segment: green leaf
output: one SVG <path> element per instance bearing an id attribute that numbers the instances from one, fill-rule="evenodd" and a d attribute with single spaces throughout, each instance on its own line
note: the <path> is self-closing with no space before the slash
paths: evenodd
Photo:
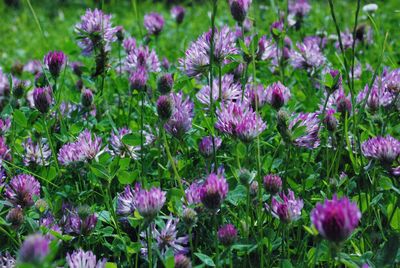
<path id="1" fill-rule="evenodd" d="M 13 120 L 19 125 L 22 127 L 27 127 L 27 119 L 25 115 L 22 111 L 18 110 L 14 110 L 13 116 Z"/>
<path id="2" fill-rule="evenodd" d="M 227 197 L 227 201 L 236 206 L 238 205 L 241 200 L 246 200 L 246 195 L 247 197 L 246 191 L 247 193 L 246 187 L 242 185 L 238 185 L 233 191 L 229 191 Z"/>
<path id="3" fill-rule="evenodd" d="M 390 225 L 394 230 L 399 231 L 400 231 L 400 209 L 398 208 L 397 207 L 392 218 L 391 223 L 390 221 Z"/>
<path id="4" fill-rule="evenodd" d="M 90 167 L 92 172 L 98 177 L 106 179 L 109 179 L 110 177 L 110 176 L 107 170 L 102 166 L 98 164 L 92 164 Z"/>
<path id="5" fill-rule="evenodd" d="M 400 240 L 398 234 L 394 234 L 390 236 L 388 241 L 384 244 L 383 248 L 379 250 L 377 257 L 377 263 L 376 267 L 386 267 L 384 266 L 390 267 L 394 267 L 393 265 L 396 258 L 397 253 L 399 249 L 400 244 Z"/>
<path id="6" fill-rule="evenodd" d="M 120 183 L 124 185 L 129 184 L 130 184 L 135 181 L 136 177 L 137 174 L 123 170 L 118 172 L 118 179 Z"/>
<path id="7" fill-rule="evenodd" d="M 236 153 L 238 154 L 239 158 L 244 158 L 246 155 L 246 150 L 247 152 L 246 146 L 242 143 L 238 143 L 236 147 Z"/>
<path id="8" fill-rule="evenodd" d="M 386 177 L 383 177 L 379 179 L 379 186 L 384 190 L 388 190 L 392 189 L 393 185 L 393 184 L 390 178 Z"/>
<path id="9" fill-rule="evenodd" d="M 136 146 L 142 145 L 141 144 L 141 138 L 140 134 L 136 134 L 138 133 L 134 134 L 130 134 L 123 136 L 122 141 L 125 145 Z"/>
<path id="10" fill-rule="evenodd" d="M 291 261 L 287 259 L 286 259 L 284 260 L 283 260 L 281 264 L 281 268 L 292 268 L 293 266 L 291 263 Z"/>
<path id="11" fill-rule="evenodd" d="M 212 259 L 208 256 L 204 254 L 200 253 L 196 252 L 198 253 L 194 253 L 194 255 L 198 257 L 204 264 L 208 266 L 215 267 L 215 265 Z"/>
<path id="12" fill-rule="evenodd" d="M 116 263 L 107 262 L 105 265 L 105 268 L 117 268 L 118 267 Z"/>

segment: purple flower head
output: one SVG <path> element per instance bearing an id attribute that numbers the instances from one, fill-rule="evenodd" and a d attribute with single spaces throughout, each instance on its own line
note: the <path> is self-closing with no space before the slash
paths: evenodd
<path id="1" fill-rule="evenodd" d="M 92 135 L 90 131 L 86 129 L 78 136 L 77 142 L 76 146 L 80 147 L 86 159 L 92 159 L 96 157 L 100 151 L 102 145 L 102 141 L 100 137 L 98 137 L 94 134 Z"/>
<path id="2" fill-rule="evenodd" d="M 174 81 L 173 78 L 172 74 L 168 73 L 167 73 L 163 75 L 158 79 L 157 84 L 158 91 L 162 94 L 167 94 L 172 91 Z"/>
<path id="3" fill-rule="evenodd" d="M 272 194 L 275 194 L 281 191 L 282 189 L 282 180 L 280 176 L 273 174 L 268 174 L 270 175 L 266 175 L 263 180 L 265 189 L 268 192 Z"/>
<path id="4" fill-rule="evenodd" d="M 327 44 L 327 38 L 323 36 L 306 36 L 303 41 L 304 43 L 310 46 L 314 45 L 312 44 L 317 44 L 322 51 L 326 46 Z"/>
<path id="5" fill-rule="evenodd" d="M 333 242 L 337 243 L 342 242 L 347 239 L 358 225 L 361 218 L 361 213 L 356 204 L 351 202 L 346 196 L 338 200 L 335 194 L 332 200 L 327 200 L 322 204 L 319 202 L 311 213 L 311 220 L 313 224 L 322 236 L 327 239 Z"/>
<path id="6" fill-rule="evenodd" d="M 54 217 L 49 210 L 43 214 L 39 221 L 39 225 L 57 233 L 62 234 L 62 232 L 61 228 L 56 222 Z M 53 240 L 57 238 L 52 234 L 50 233 L 47 233 L 46 236 L 48 239 Z M 38 204 L 37 204 L 39 200 L 38 200 L 35 205 L 37 207 L 40 205 Z M 37 209 L 40 211 L 39 209 L 44 209 L 42 208 Z"/>
<path id="7" fill-rule="evenodd" d="M 173 7 L 172 7 L 170 12 L 172 17 L 174 18 L 177 24 L 181 24 L 182 23 L 185 16 L 185 9 L 181 6 L 175 6 Z"/>
<path id="8" fill-rule="evenodd" d="M 335 92 L 336 90 L 340 90 L 343 91 L 342 78 L 342 77 L 339 71 L 331 69 L 330 71 L 329 69 L 329 79 L 330 81 L 325 84 L 325 90 L 326 90 L 331 94 Z"/>
<path id="9" fill-rule="evenodd" d="M 102 44 L 106 52 L 111 50 L 111 43 L 117 41 L 116 33 L 118 29 L 112 26 L 111 21 L 111 15 L 105 15 L 101 10 L 95 9 L 94 11 L 87 9 L 85 14 L 81 18 L 81 22 L 75 25 L 75 31 L 78 35 L 78 45 L 81 47 L 83 55 L 87 56 L 91 55 L 95 48 Z"/>
<path id="10" fill-rule="evenodd" d="M 205 73 L 208 69 L 210 59 L 207 51 L 206 46 L 202 40 L 202 36 L 196 41 L 191 43 L 188 49 L 186 50 L 184 58 L 179 59 L 180 68 L 187 76 L 191 77 L 195 77 Z"/>
<path id="11" fill-rule="evenodd" d="M 284 22 L 282 20 L 278 20 L 278 21 L 273 22 L 270 27 L 270 31 L 272 36 L 276 39 L 278 39 L 281 35 L 284 29 Z"/>
<path id="12" fill-rule="evenodd" d="M 391 169 L 391 173 L 392 175 L 397 177 L 400 176 L 400 166 L 396 167 Z"/>
<path id="13" fill-rule="evenodd" d="M 96 214 L 92 213 L 91 209 L 86 205 L 75 208 L 69 206 L 64 206 L 63 211 L 63 216 L 61 220 L 61 225 L 63 226 L 64 232 L 68 234 L 79 235 L 86 235 L 92 232 L 92 231 L 96 226 L 97 222 L 97 218 Z"/>
<path id="14" fill-rule="evenodd" d="M 387 107 L 391 105 L 394 99 L 394 95 L 390 92 L 388 91 L 384 88 L 378 85 L 378 83 L 374 83 L 371 90 L 369 90 L 369 88 L 368 83 L 365 87 L 364 90 L 359 93 L 357 97 L 357 102 L 362 104 L 365 100 L 367 106 L 371 111 L 375 111 L 379 109 L 379 107 Z M 370 93 L 368 97 L 366 100 L 368 92 Z"/>
<path id="15" fill-rule="evenodd" d="M 318 128 L 319 124 L 318 113 L 300 113 L 290 122 L 288 126 L 289 130 L 293 132 L 297 128 L 304 127 L 304 134 L 298 137 L 293 141 L 295 145 L 301 147 L 305 147 L 311 149 L 318 147 L 320 142 L 319 137 Z"/>
<path id="16" fill-rule="evenodd" d="M 287 223 L 295 221 L 301 217 L 301 211 L 303 207 L 303 201 L 300 199 L 296 199 L 292 190 L 288 190 L 288 196 L 283 192 L 279 193 L 280 200 L 274 197 L 273 196 L 271 203 L 272 210 L 271 212 L 273 216 L 279 219 L 283 222 Z"/>
<path id="17" fill-rule="evenodd" d="M 6 216 L 6 221 L 11 224 L 12 227 L 16 229 L 22 224 L 24 220 L 24 216 L 22 208 L 20 206 L 16 206 L 16 207 L 10 209 L 7 215 Z"/>
<path id="18" fill-rule="evenodd" d="M 18 205 L 22 207 L 31 207 L 34 203 L 33 197 L 35 196 L 40 197 L 40 184 L 33 176 L 25 174 L 21 174 L 12 178 L 10 182 L 6 185 L 5 192 L 5 196 L 10 202 L 16 206 Z"/>
<path id="19" fill-rule="evenodd" d="M 200 195 L 201 201 L 207 209 L 214 210 L 214 211 L 219 209 L 228 192 L 228 184 L 225 178 L 222 174 L 219 177 L 217 174 L 211 173 L 207 178 L 205 182 L 202 186 L 200 190 Z"/>
<path id="20" fill-rule="evenodd" d="M 167 120 L 171 117 L 173 110 L 173 105 L 170 96 L 166 95 L 161 95 L 157 101 L 156 107 L 157 105 L 157 111 L 159 118 L 163 121 Z"/>
<path id="21" fill-rule="evenodd" d="M 290 90 L 286 87 L 280 82 L 276 82 L 271 85 L 267 88 L 267 93 L 266 98 L 268 103 L 277 110 L 279 110 L 283 105 L 287 104 L 287 103 L 291 96 Z"/>
<path id="22" fill-rule="evenodd" d="M 174 260 L 175 268 L 192 268 L 191 260 L 183 254 L 178 254 L 174 256 Z"/>
<path id="23" fill-rule="evenodd" d="M 244 21 L 246 17 L 251 4 L 252 0 L 230 0 L 229 2 L 231 13 L 234 19 L 240 24 Z"/>
<path id="24" fill-rule="evenodd" d="M 42 66 L 40 61 L 38 60 L 30 60 L 24 65 L 23 70 L 23 71 L 31 73 L 35 75 L 40 72 L 42 71 Z"/>
<path id="25" fill-rule="evenodd" d="M 19 250 L 18 263 L 29 263 L 39 265 L 41 264 L 50 251 L 49 245 L 51 241 L 46 237 L 39 234 L 34 234 L 27 237 L 21 246 Z"/>
<path id="26" fill-rule="evenodd" d="M 128 37 L 130 38 L 125 38 L 123 42 L 123 47 L 127 55 L 128 54 L 129 54 L 134 51 L 137 47 L 136 39 L 132 37 Z"/>
<path id="27" fill-rule="evenodd" d="M 383 137 L 377 136 L 379 137 L 372 138 L 366 141 L 362 145 L 362 151 L 365 157 L 375 159 L 381 161 L 386 164 L 390 164 L 400 156 L 400 141 L 396 139 L 389 135 L 385 136 L 387 137 Z"/>
<path id="28" fill-rule="evenodd" d="M 225 246 L 229 246 L 233 244 L 236 241 L 237 237 L 237 231 L 234 225 L 230 224 L 227 224 L 219 228 L 218 233 L 218 238 L 219 242 Z"/>
<path id="29" fill-rule="evenodd" d="M 34 104 L 37 110 L 38 110 L 42 113 L 46 113 L 48 112 L 53 101 L 53 97 L 52 90 L 50 87 L 45 87 L 41 88 L 35 88 L 33 92 L 33 96 Z"/>
<path id="30" fill-rule="evenodd" d="M 341 37 L 344 50 L 351 49 L 353 44 L 353 34 L 348 30 L 350 29 L 346 29 L 346 31 L 342 32 L 341 33 Z M 338 40 L 335 44 L 336 49 L 340 49 L 340 44 Z"/>
<path id="31" fill-rule="evenodd" d="M 163 206 L 166 200 L 166 192 L 162 191 L 158 188 L 153 187 L 149 190 L 143 189 L 136 193 L 135 204 L 139 214 L 147 220 L 151 220 L 156 217 L 159 212 Z"/>
<path id="32" fill-rule="evenodd" d="M 168 220 L 164 228 L 160 231 L 153 226 L 153 234 L 157 243 L 158 248 L 162 254 L 166 254 L 164 253 L 170 248 L 172 248 L 175 254 L 185 254 L 189 252 L 189 249 L 186 247 L 189 241 L 189 237 L 187 235 L 179 237 L 178 236 L 177 223 L 178 225 L 179 220 L 171 217 Z"/>
<path id="33" fill-rule="evenodd" d="M 57 78 L 59 76 L 63 66 L 65 66 L 67 59 L 66 55 L 61 51 L 50 51 L 49 53 L 45 55 L 44 60 L 43 59 L 45 67 L 46 66 L 53 78 Z"/>
<path id="34" fill-rule="evenodd" d="M 326 126 L 328 130 L 332 132 L 336 130 L 338 124 L 338 120 L 336 118 L 334 114 L 335 114 L 335 110 L 333 109 L 327 109 L 327 112 L 326 110 L 324 121 L 323 121 Z"/>
<path id="35" fill-rule="evenodd" d="M 200 203 L 201 203 L 201 196 L 200 196 L 202 185 L 198 182 L 193 182 L 185 191 L 186 198 L 189 205 L 196 205 Z"/>
<path id="36" fill-rule="evenodd" d="M 70 65 L 74 74 L 79 77 L 81 77 L 83 73 L 83 72 L 82 68 L 84 67 L 83 63 L 79 62 L 72 62 Z"/>
<path id="37" fill-rule="evenodd" d="M 10 149 L 6 143 L 6 141 L 4 137 L 0 136 L 0 164 L 1 164 L 3 160 L 10 161 L 11 161 L 11 153 Z"/>
<path id="38" fill-rule="evenodd" d="M 92 105 L 93 101 L 93 92 L 89 89 L 85 89 L 82 91 L 81 98 L 81 102 L 84 107 L 90 107 Z"/>
<path id="39" fill-rule="evenodd" d="M 122 215 L 126 216 L 132 214 L 136 208 L 135 203 L 135 199 L 136 195 L 140 190 L 140 185 L 138 184 L 137 183 L 133 189 L 130 185 L 126 186 L 123 192 L 118 194 L 117 201 L 117 207 L 116 211 L 118 215 Z"/>
<path id="40" fill-rule="evenodd" d="M 400 92 L 400 69 L 396 69 L 390 72 L 384 77 L 382 82 L 384 89 L 391 93 L 395 94 L 399 94 Z"/>
<path id="41" fill-rule="evenodd" d="M 98 261 L 96 255 L 94 255 L 92 251 L 84 251 L 81 249 L 78 250 L 73 252 L 72 254 L 68 253 L 66 257 L 66 261 L 68 265 L 68 267 L 73 268 L 105 268 L 106 264 L 106 259 L 102 259 Z"/>
<path id="42" fill-rule="evenodd" d="M 165 70 L 169 70 L 170 66 L 170 64 L 167 58 L 165 57 L 164 57 L 161 63 L 161 65 Z"/>
<path id="43" fill-rule="evenodd" d="M 289 3 L 288 8 L 289 6 L 289 14 L 291 14 L 298 17 L 304 17 L 309 13 L 311 9 L 311 5 L 309 4 L 308 0 L 290 0 Z"/>
<path id="44" fill-rule="evenodd" d="M 153 12 L 153 13 L 146 14 L 144 17 L 144 25 L 149 35 L 159 35 L 162 30 L 164 26 L 164 19 L 162 15 Z"/>
<path id="45" fill-rule="evenodd" d="M 230 102 L 227 106 L 223 106 L 217 110 L 217 116 L 218 120 L 215 126 L 221 132 L 238 138 L 244 142 L 248 142 L 252 140 L 260 134 L 265 130 L 266 126 L 261 117 L 250 107 L 244 104 L 236 102 Z"/>
<path id="46" fill-rule="evenodd" d="M 3 72 L 0 67 L 0 96 L 3 97 L 9 94 L 10 92 L 10 86 L 8 76 L 4 73 Z"/>
<path id="47" fill-rule="evenodd" d="M 15 266 L 16 261 L 14 257 L 12 257 L 8 251 L 4 252 L 1 252 L 0 255 L 0 267 L 7 268 L 14 268 Z"/>
<path id="48" fill-rule="evenodd" d="M 212 94 L 213 102 L 217 101 L 219 98 L 223 102 L 228 102 L 237 100 L 241 98 L 242 90 L 240 84 L 234 81 L 234 75 L 227 74 L 221 77 L 221 96 L 219 96 L 219 78 L 213 80 L 213 90 Z M 210 102 L 210 86 L 208 85 L 202 88 L 196 95 L 197 99 L 203 104 L 209 106 Z"/>
<path id="49" fill-rule="evenodd" d="M 297 45 L 298 51 L 294 50 L 290 53 L 290 58 L 292 66 L 297 69 L 304 69 L 311 73 L 322 66 L 325 62 L 325 58 L 321 52 L 320 48 L 317 44 L 308 42 L 306 43 L 298 43 Z"/>
<path id="50" fill-rule="evenodd" d="M 128 155 L 133 158 L 136 159 L 137 155 L 136 152 L 141 149 L 139 147 L 128 145 L 124 145 L 122 141 L 122 140 L 124 136 L 132 133 L 133 132 L 129 129 L 125 127 L 118 129 L 118 131 L 116 132 L 112 131 L 111 134 L 109 141 L 109 150 L 112 156 L 118 156 L 124 158 Z"/>
<path id="51" fill-rule="evenodd" d="M 33 142 L 31 138 L 28 138 L 25 142 L 24 144 L 25 152 L 24 156 L 23 161 L 26 166 L 33 165 L 46 166 L 49 164 L 49 160 L 51 155 L 51 151 L 46 139 L 41 139 L 41 141 L 39 142 Z"/>
<path id="52" fill-rule="evenodd" d="M 267 102 L 267 91 L 262 84 L 254 85 L 248 82 L 245 87 L 245 96 L 244 101 L 255 110 L 256 108 L 256 104 L 259 109 L 263 107 Z"/>
<path id="53" fill-rule="evenodd" d="M 125 62 L 125 70 L 129 72 L 133 72 L 134 71 L 142 68 L 146 70 L 146 71 L 150 73 L 154 72 L 158 72 L 161 70 L 160 67 L 160 63 L 158 58 L 157 55 L 154 50 L 151 50 L 147 47 L 143 47 L 139 46 L 141 47 L 136 47 L 131 50 L 127 56 Z"/>
<path id="54" fill-rule="evenodd" d="M 213 146 L 212 136 L 205 136 L 207 137 L 203 137 L 199 143 L 198 147 L 201 154 L 206 157 L 210 157 L 213 153 L 214 148 L 212 147 L 215 146 L 215 151 L 216 151 L 220 148 L 222 141 L 219 137 L 214 137 L 214 144 Z"/>
<path id="55" fill-rule="evenodd" d="M 144 91 L 146 89 L 146 85 L 148 80 L 148 75 L 146 69 L 142 67 L 140 67 L 131 73 L 129 80 L 130 86 L 132 90 Z"/>
<path id="56" fill-rule="evenodd" d="M 176 138 L 180 139 L 191 129 L 192 125 L 192 120 L 194 115 L 193 113 L 194 105 L 190 98 L 183 99 L 183 92 L 177 93 L 171 93 L 170 97 L 172 101 L 174 109 L 172 115 L 169 120 L 165 123 L 164 127 L 167 132 Z"/>

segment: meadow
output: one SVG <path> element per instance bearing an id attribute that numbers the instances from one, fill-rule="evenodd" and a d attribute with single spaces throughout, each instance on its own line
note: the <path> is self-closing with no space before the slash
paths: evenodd
<path id="1" fill-rule="evenodd" d="M 119 267 L 355 267 L 400 267 L 400 116 L 400 38 L 398 32 L 400 13 L 399 1 L 283 0 L 221 0 L 173 1 L 5 0 L 0 3 L 0 167 L 0 267 L 39 267 L 106 268 Z"/>

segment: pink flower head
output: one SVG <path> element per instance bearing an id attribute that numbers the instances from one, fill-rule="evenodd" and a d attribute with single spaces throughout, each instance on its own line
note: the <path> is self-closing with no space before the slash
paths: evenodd
<path id="1" fill-rule="evenodd" d="M 278 202 L 278 198 L 273 197 L 271 203 L 272 211 L 272 215 L 284 222 L 286 223 L 290 222 L 295 221 L 300 218 L 301 214 L 301 211 L 303 207 L 303 201 L 300 199 L 296 199 L 294 195 L 294 191 L 288 190 L 288 195 L 287 195 L 283 192 L 282 191 L 279 195 L 280 199 Z"/>
<path id="2" fill-rule="evenodd" d="M 278 110 L 284 105 L 287 104 L 287 103 L 291 96 L 290 90 L 281 83 L 280 82 L 276 82 L 271 85 L 267 88 L 267 94 L 266 99 L 267 97 L 267 102 L 273 107 Z"/>
<path id="3" fill-rule="evenodd" d="M 205 207 L 211 210 L 216 210 L 220 207 L 228 192 L 228 184 L 225 178 L 222 174 L 218 176 L 217 174 L 211 173 L 207 178 L 205 182 L 202 186 L 200 192 L 200 196 L 201 200 Z"/>
<path id="4" fill-rule="evenodd" d="M 40 184 L 33 176 L 25 174 L 21 174 L 12 178 L 10 182 L 6 185 L 5 192 L 5 196 L 9 201 L 15 205 L 18 205 L 22 207 L 31 207 L 34 203 L 34 196 L 40 197 Z"/>
<path id="5" fill-rule="evenodd" d="M 237 237 L 237 231 L 234 225 L 230 224 L 227 224 L 219 228 L 218 233 L 218 239 L 222 245 L 229 246 L 231 245 L 236 241 Z"/>
<path id="6" fill-rule="evenodd" d="M 400 156 L 400 141 L 396 139 L 389 135 L 385 137 L 380 136 L 372 138 L 366 141 L 362 145 L 362 152 L 366 157 L 374 159 L 379 160 L 386 164 L 390 164 Z"/>
<path id="7" fill-rule="evenodd" d="M 162 15 L 153 12 L 153 13 L 146 14 L 144 17 L 144 25 L 149 35 L 158 35 L 162 30 L 164 26 L 164 19 Z"/>
<path id="8" fill-rule="evenodd" d="M 156 217 L 159 212 L 163 206 L 166 200 L 166 192 L 162 191 L 158 188 L 153 187 L 149 190 L 143 189 L 136 193 L 135 203 L 138 211 L 141 216 L 148 220 L 151 220 Z"/>

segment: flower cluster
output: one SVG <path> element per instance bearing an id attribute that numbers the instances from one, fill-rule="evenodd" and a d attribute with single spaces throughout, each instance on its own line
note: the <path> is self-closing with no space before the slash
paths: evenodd
<path id="1" fill-rule="evenodd" d="M 290 58 L 292 66 L 297 69 L 304 69 L 310 73 L 315 71 L 316 69 L 321 68 L 325 62 L 325 58 L 321 52 L 320 47 L 315 43 L 308 42 L 306 43 L 298 43 L 297 45 L 298 51 L 294 50 L 290 53 Z"/>
<path id="2" fill-rule="evenodd" d="M 166 200 L 166 192 L 162 191 L 158 188 L 153 187 L 149 190 L 142 189 L 136 193 L 135 203 L 137 210 L 141 216 L 148 220 L 152 220 L 156 216 L 163 206 Z"/>
<path id="3" fill-rule="evenodd" d="M 304 205 L 302 199 L 296 199 L 293 191 L 289 190 L 287 196 L 283 191 L 279 195 L 279 200 L 277 197 L 273 197 L 271 202 L 271 206 L 272 210 L 271 212 L 273 216 L 279 219 L 283 222 L 287 223 L 295 221 L 300 218 L 302 209 Z"/>
<path id="4" fill-rule="evenodd" d="M 164 19 L 162 15 L 153 12 L 153 13 L 146 14 L 144 17 L 144 25 L 149 35 L 159 35 L 162 30 L 164 26 Z"/>
<path id="5" fill-rule="evenodd" d="M 12 178 L 10 182 L 6 185 L 5 192 L 5 196 L 14 206 L 29 207 L 34 204 L 34 197 L 40 197 L 40 184 L 33 176 L 25 174 L 21 174 Z"/>
<path id="6" fill-rule="evenodd" d="M 164 128 L 168 133 L 177 138 L 180 139 L 191 129 L 192 125 L 192 121 L 194 114 L 193 110 L 195 106 L 188 96 L 185 100 L 182 92 L 178 93 L 171 93 L 171 98 L 173 105 L 173 111 L 171 116 L 168 121 L 164 124 Z"/>
<path id="7" fill-rule="evenodd" d="M 221 79 L 221 84 L 219 83 L 219 79 L 214 79 L 213 83 L 212 94 L 211 94 L 211 89 L 209 85 L 203 87 L 196 95 L 197 99 L 203 104 L 208 105 L 210 104 L 210 94 L 212 97 L 214 102 L 219 99 L 223 102 L 229 102 L 238 100 L 241 98 L 242 92 L 241 85 L 235 82 L 233 75 L 224 75 Z M 219 95 L 221 92 L 221 96 Z"/>
<path id="8" fill-rule="evenodd" d="M 75 208 L 68 205 L 63 206 L 63 216 L 60 223 L 63 228 L 64 232 L 68 234 L 79 235 L 86 235 L 90 233 L 95 227 L 97 223 L 97 218 L 96 214 L 92 213 L 88 206 L 82 206 Z"/>
<path id="9" fill-rule="evenodd" d="M 320 142 L 319 137 L 319 121 L 317 113 L 300 113 L 290 122 L 289 126 L 289 130 L 292 132 L 299 128 L 305 128 L 302 134 L 294 139 L 294 144 L 301 147 L 305 147 L 311 149 L 318 147 Z"/>
<path id="10" fill-rule="evenodd" d="M 226 196 L 228 192 L 228 184 L 224 176 L 211 173 L 207 178 L 200 190 L 200 198 L 205 207 L 211 210 L 218 210 Z"/>
<path id="11" fill-rule="evenodd" d="M 400 141 L 396 139 L 389 135 L 385 136 L 387 137 L 383 137 L 377 136 L 379 137 L 372 138 L 366 141 L 362 145 L 362 151 L 364 156 L 381 161 L 386 164 L 390 164 L 400 156 Z"/>
<path id="12" fill-rule="evenodd" d="M 105 268 L 107 260 L 104 258 L 100 260 L 97 261 L 97 259 L 96 255 L 94 255 L 92 251 L 85 251 L 81 249 L 77 250 L 72 253 L 68 253 L 66 257 L 66 261 L 69 267 L 72 268 L 80 268 L 84 267 L 89 268 Z"/>
<path id="13" fill-rule="evenodd" d="M 49 146 L 47 143 L 46 139 L 42 139 L 38 142 L 33 142 L 31 138 L 28 138 L 25 142 L 24 144 L 25 152 L 23 161 L 26 166 L 33 165 L 47 166 L 49 164 L 49 160 L 51 156 L 51 151 Z"/>

